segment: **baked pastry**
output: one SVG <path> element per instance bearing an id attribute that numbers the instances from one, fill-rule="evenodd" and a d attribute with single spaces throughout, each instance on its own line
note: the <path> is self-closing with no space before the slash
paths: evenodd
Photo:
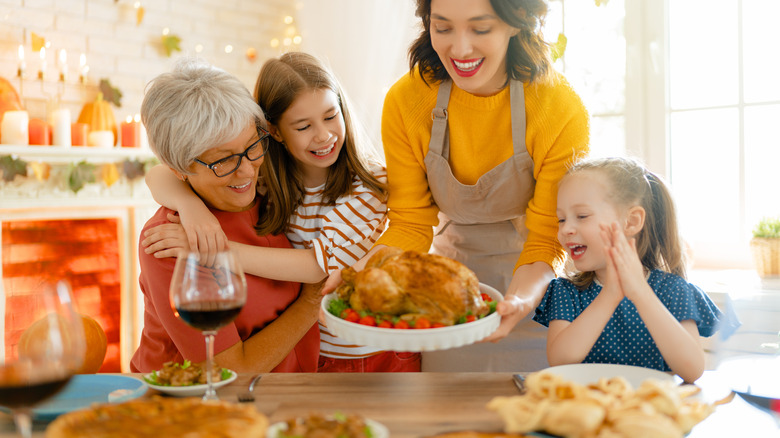
<path id="1" fill-rule="evenodd" d="M 452 259 L 440 255 L 407 251 L 391 247 L 381 249 L 370 258 L 362 271 L 356 271 L 350 267 L 342 270 L 342 278 L 344 282 L 337 290 L 338 298 L 348 302 L 351 308 L 358 312 L 364 310 L 380 314 L 398 316 L 404 319 L 413 320 L 423 315 L 432 323 L 439 323 L 445 325 L 454 325 L 459 318 L 469 314 L 479 317 L 489 314 L 489 307 L 480 296 L 479 283 L 475 274 L 464 265 Z"/>
<path id="2" fill-rule="evenodd" d="M 100 404 L 88 409 L 71 412 L 60 416 L 51 423 L 46 430 L 45 438 L 73 438 L 77 437 L 106 438 L 121 437 L 125 438 L 170 437 L 205 438 L 264 438 L 269 424 L 268 419 L 251 404 L 237 404 L 221 401 L 204 401 L 200 398 L 167 398 L 154 395 L 151 399 L 134 400 L 118 404 Z"/>

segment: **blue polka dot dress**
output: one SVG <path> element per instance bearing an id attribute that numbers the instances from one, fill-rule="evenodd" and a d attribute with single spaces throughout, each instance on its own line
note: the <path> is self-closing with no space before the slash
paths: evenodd
<path id="1" fill-rule="evenodd" d="M 665 371 L 671 371 L 656 345 L 633 303 L 625 297 L 620 303 L 602 333 L 582 363 L 603 363 L 633 365 Z M 648 283 L 665 306 L 678 321 L 695 320 L 700 336 L 708 337 L 715 333 L 718 320 L 722 319 L 722 314 L 713 302 L 700 288 L 687 282 L 679 276 L 655 269 L 648 278 Z M 541 303 L 536 310 L 533 319 L 543 325 L 548 327 L 551 320 L 560 320 L 573 321 L 600 293 L 602 286 L 595 282 L 585 289 L 581 291 L 567 279 L 557 278 L 551 282 Z"/>

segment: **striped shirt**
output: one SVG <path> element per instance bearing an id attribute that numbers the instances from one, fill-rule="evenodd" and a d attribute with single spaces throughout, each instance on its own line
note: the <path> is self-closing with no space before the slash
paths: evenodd
<path id="1" fill-rule="evenodd" d="M 303 202 L 291 217 L 287 234 L 288 239 L 295 248 L 313 248 L 318 262 L 323 271 L 328 273 L 351 266 L 367 253 L 384 230 L 387 216 L 386 203 L 362 183 L 356 176 L 352 184 L 352 193 L 337 199 L 334 205 L 323 205 L 322 200 L 324 185 L 312 188 L 305 188 Z M 360 346 L 335 337 L 324 326 L 320 324 L 321 344 L 320 355 L 343 359 L 363 358 L 383 352 L 372 347 Z M 368 170 L 381 182 L 386 183 L 386 170 L 381 164 L 371 163 Z"/>

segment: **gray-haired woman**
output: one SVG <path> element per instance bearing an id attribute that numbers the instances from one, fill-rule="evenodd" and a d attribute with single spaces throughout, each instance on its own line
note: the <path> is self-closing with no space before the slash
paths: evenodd
<path id="1" fill-rule="evenodd" d="M 292 247 L 284 235 L 257 235 L 254 227 L 259 216 L 256 190 L 259 170 L 267 145 L 267 133 L 262 112 L 244 85 L 234 76 L 201 61 L 185 58 L 176 65 L 173 71 L 156 77 L 147 90 L 141 109 L 142 120 L 147 130 L 151 146 L 159 160 L 190 186 L 216 217 L 230 240 L 252 245 L 283 248 Z M 214 343 L 215 363 L 238 372 L 312 372 L 316 371 L 319 348 L 319 332 L 316 324 L 321 296 L 317 286 L 271 280 L 247 274 L 247 303 L 235 321 L 218 332 Z M 168 289 L 175 262 L 175 258 L 156 258 L 139 248 L 141 270 L 140 283 L 144 296 L 144 326 L 140 344 L 131 361 L 131 371 L 148 372 L 162 367 L 164 362 L 188 360 L 199 363 L 205 360 L 204 340 L 200 333 L 175 317 L 170 305 Z M 162 206 L 145 225 L 144 230 L 166 223 L 174 212 Z"/>

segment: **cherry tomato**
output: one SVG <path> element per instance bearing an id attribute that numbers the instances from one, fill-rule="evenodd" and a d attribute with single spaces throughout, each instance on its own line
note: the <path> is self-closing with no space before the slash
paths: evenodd
<path id="1" fill-rule="evenodd" d="M 393 328 L 393 324 L 392 321 L 388 320 L 385 319 L 385 320 L 380 321 L 377 326 L 381 328 Z"/>
<path id="2" fill-rule="evenodd" d="M 350 322 L 357 322 L 360 320 L 360 316 L 357 312 L 350 308 L 349 308 L 342 312 L 342 318 Z"/>
<path id="3" fill-rule="evenodd" d="M 400 320 L 394 324 L 394 328 L 399 329 L 409 329 L 410 327 L 408 323 L 404 320 Z"/>
<path id="4" fill-rule="evenodd" d="M 466 316 L 466 322 L 472 322 L 476 320 L 477 319 L 475 315 L 471 315 L 471 314 Z"/>
<path id="5" fill-rule="evenodd" d="M 431 323 L 428 319 L 424 317 L 421 317 L 416 320 L 414 329 L 426 329 L 431 328 Z"/>
<path id="6" fill-rule="evenodd" d="M 359 319 L 358 323 L 363 325 L 372 326 L 376 326 L 376 321 L 374 317 L 370 315 L 366 315 Z"/>
<path id="7" fill-rule="evenodd" d="M 440 322 L 436 322 L 432 324 L 432 328 L 437 328 L 446 327 L 446 325 Z"/>
<path id="8" fill-rule="evenodd" d="M 492 297 L 489 295 L 485 293 L 480 293 L 481 297 L 485 302 L 489 302 L 493 301 Z"/>

